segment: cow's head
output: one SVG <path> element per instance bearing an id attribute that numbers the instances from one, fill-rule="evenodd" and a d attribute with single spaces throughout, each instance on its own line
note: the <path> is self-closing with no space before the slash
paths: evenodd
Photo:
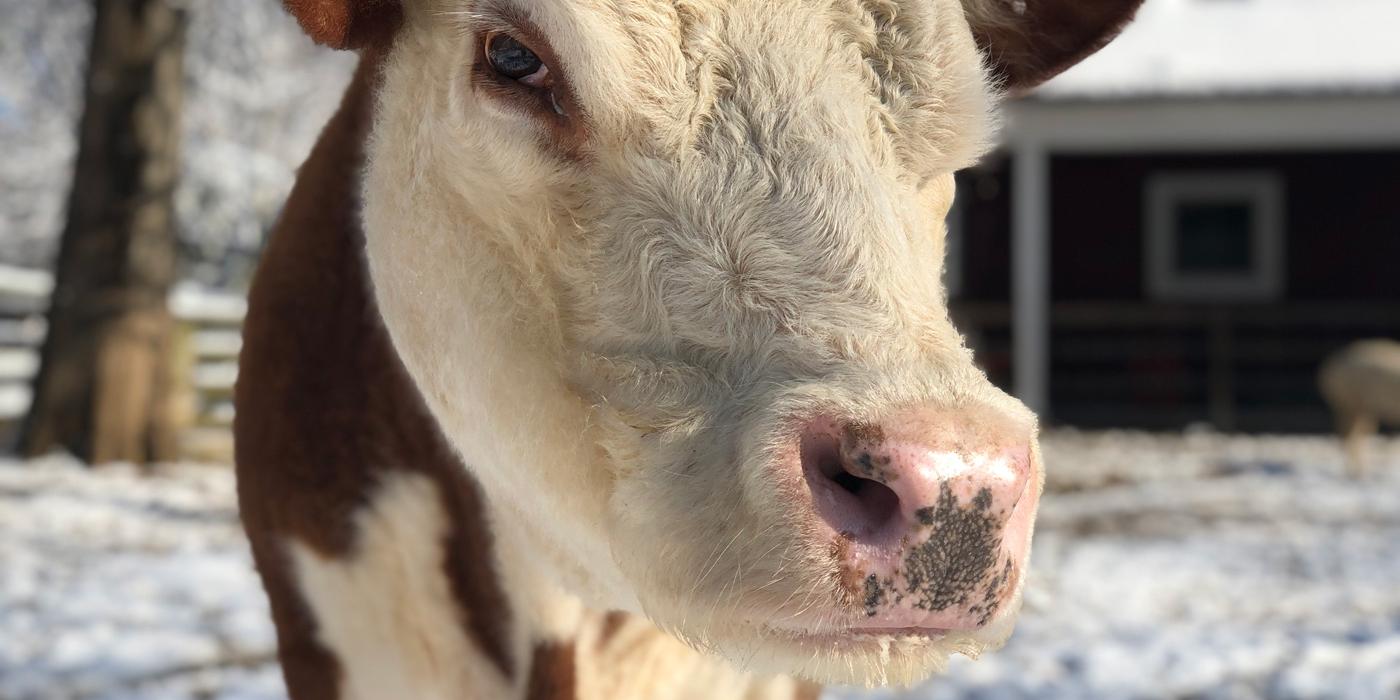
<path id="1" fill-rule="evenodd" d="M 384 56 L 364 193 L 368 256 L 381 311 L 405 363 L 443 429 L 488 492 L 496 524 L 545 577 L 597 607 L 639 611 L 682 638 L 750 665 L 842 682 L 909 682 L 940 666 L 949 652 L 975 653 L 1005 639 L 1016 613 L 1042 477 L 1034 416 L 987 381 L 949 320 L 940 279 L 954 171 L 972 164 L 988 146 L 996 96 L 1037 83 L 1101 45 L 1132 12 L 1134 0 L 287 0 L 312 35 L 331 44 L 372 46 Z"/>

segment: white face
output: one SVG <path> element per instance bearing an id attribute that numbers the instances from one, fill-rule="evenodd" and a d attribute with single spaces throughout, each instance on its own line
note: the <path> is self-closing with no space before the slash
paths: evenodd
<path id="1" fill-rule="evenodd" d="M 368 255 L 381 309 L 400 353 L 442 427 L 490 495 L 501 527 L 517 528 L 552 577 L 594 606 L 639 611 L 686 640 L 752 666 L 841 682 L 909 682 L 939 667 L 950 651 L 974 652 L 1005 638 L 1015 614 L 1041 477 L 1033 416 L 986 382 L 949 320 L 939 277 L 953 172 L 978 158 L 990 133 L 990 89 L 961 6 L 954 0 L 420 0 L 410 4 L 387 62 L 371 144 L 366 196 Z"/>

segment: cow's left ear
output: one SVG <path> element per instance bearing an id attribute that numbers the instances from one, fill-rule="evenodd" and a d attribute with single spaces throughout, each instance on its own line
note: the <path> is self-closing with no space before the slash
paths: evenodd
<path id="1" fill-rule="evenodd" d="M 284 0 L 284 5 L 290 13 L 294 15 L 305 32 L 318 43 L 338 49 L 359 49 L 390 37 L 400 22 L 402 9 L 399 0 Z"/>
<path id="2" fill-rule="evenodd" d="M 990 67 L 1009 92 L 1021 92 L 1048 80 L 1106 45 L 1131 20 L 1142 0 L 962 0 L 973 34 L 986 57 Z"/>

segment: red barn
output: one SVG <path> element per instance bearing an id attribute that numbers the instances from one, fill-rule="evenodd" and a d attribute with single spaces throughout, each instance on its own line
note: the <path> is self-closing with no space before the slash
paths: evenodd
<path id="1" fill-rule="evenodd" d="M 1146 3 L 1137 21 L 1114 45 L 1009 108 L 1004 150 L 978 169 L 960 174 L 959 201 L 950 222 L 948 277 L 957 315 L 992 375 L 1058 423 L 1096 427 L 1175 428 L 1202 421 L 1227 430 L 1319 430 L 1331 424 L 1313 381 L 1319 361 L 1336 347 L 1359 337 L 1400 336 L 1400 53 L 1394 40 L 1400 5 L 1391 0 L 1320 3 L 1297 0 L 1158 0 Z"/>

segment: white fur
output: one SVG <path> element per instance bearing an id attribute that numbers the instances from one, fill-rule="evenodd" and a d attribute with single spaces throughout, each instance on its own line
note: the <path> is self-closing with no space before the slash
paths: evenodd
<path id="1" fill-rule="evenodd" d="M 1012 611 L 980 633 L 929 643 L 824 645 L 772 634 L 767 624 L 836 605 L 842 599 L 830 552 L 811 535 L 799 476 L 774 471 L 772 459 L 791 441 L 792 417 L 825 410 L 873 420 L 911 404 L 952 410 L 987 405 L 1022 416 L 1026 410 L 986 381 L 948 318 L 939 276 L 953 171 L 974 162 L 989 142 L 993 98 L 960 3 L 955 0 L 510 0 L 541 29 L 565 64 L 590 128 L 586 158 L 570 161 L 546 146 L 539 123 L 473 88 L 470 70 L 475 26 L 491 15 L 485 0 L 413 0 L 384 70 L 365 186 L 368 257 L 378 302 L 398 351 L 446 434 L 483 485 L 499 529 L 521 538 L 518 578 L 545 578 L 593 609 L 638 612 L 698 648 L 716 651 L 745 666 L 846 682 L 908 683 L 941 666 L 949 652 L 978 653 L 1010 632 Z"/>
<path id="2" fill-rule="evenodd" d="M 463 612 L 455 602 L 444 569 L 444 543 L 449 522 L 433 482 L 424 476 L 388 473 L 371 504 L 355 516 L 356 544 L 349 559 L 325 558 L 301 542 L 287 542 L 300 591 L 315 616 L 319 642 L 334 654 L 342 672 L 343 700 L 383 700 L 389 698 L 413 698 L 419 700 L 491 700 L 508 697 L 513 688 L 465 634 Z"/>
<path id="3" fill-rule="evenodd" d="M 1355 342 L 1329 357 L 1319 371 L 1319 387 L 1333 412 L 1347 453 L 1348 469 L 1353 476 L 1364 476 L 1367 470 L 1367 442 L 1376 432 L 1380 424 L 1400 426 L 1400 342 L 1386 339 L 1373 339 Z"/>
<path id="4" fill-rule="evenodd" d="M 738 673 L 721 660 L 695 653 L 676 639 L 658 631 L 644 620 L 633 617 L 607 639 L 601 638 L 601 619 L 587 620 L 579 629 L 576 638 L 580 647 L 597 650 L 585 658 L 578 670 L 578 698 L 604 700 L 714 700 L 718 698 L 742 698 L 746 700 L 793 700 L 797 684 L 786 678 L 758 679 L 749 674 Z"/>

